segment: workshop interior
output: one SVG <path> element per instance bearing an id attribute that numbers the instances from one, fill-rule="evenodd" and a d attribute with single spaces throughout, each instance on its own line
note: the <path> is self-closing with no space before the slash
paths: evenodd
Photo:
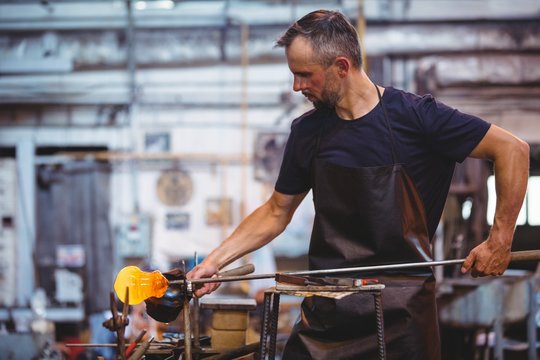
<path id="1" fill-rule="evenodd" d="M 376 279 L 321 279 L 308 271 L 307 255 L 314 214 L 311 194 L 302 202 L 286 230 L 267 246 L 236 261 L 218 275 L 224 280 L 216 292 L 198 299 L 191 294 L 197 283 L 184 276 L 272 194 L 293 120 L 313 107 L 293 86 L 283 49 L 273 46 L 281 34 L 301 16 L 319 8 L 339 10 L 358 28 L 366 72 L 375 83 L 433 96 L 444 103 L 493 123 L 525 140 L 530 146 L 530 174 L 527 193 L 517 224 L 512 249 L 516 259 L 502 276 L 475 278 L 460 273 L 461 260 L 486 237 L 493 222 L 496 195 L 492 163 L 472 158 L 457 164 L 441 221 L 432 243 L 435 276 L 443 359 L 537 359 L 540 354 L 540 289 L 538 257 L 526 257 L 540 242 L 540 1 L 536 0 L 265 0 L 0 0 L 0 359 L 277 359 L 299 314 L 302 298 L 320 292 L 364 292 L 378 316 L 385 286 Z M 376 340 L 384 349 L 384 331 Z"/>

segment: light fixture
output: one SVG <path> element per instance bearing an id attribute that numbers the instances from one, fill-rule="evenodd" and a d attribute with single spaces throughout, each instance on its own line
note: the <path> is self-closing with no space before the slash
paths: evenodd
<path id="1" fill-rule="evenodd" d="M 165 10 L 174 8 L 175 4 L 176 3 L 172 0 L 157 0 L 153 1 L 136 1 L 135 4 L 135 9 L 138 10 L 161 9 Z"/>

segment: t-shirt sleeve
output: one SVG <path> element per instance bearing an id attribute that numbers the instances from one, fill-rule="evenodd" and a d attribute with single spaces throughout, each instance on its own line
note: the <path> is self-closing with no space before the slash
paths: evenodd
<path id="1" fill-rule="evenodd" d="M 430 95 L 425 95 L 418 100 L 416 110 L 427 137 L 429 145 L 433 150 L 448 158 L 458 162 L 462 162 L 467 157 L 483 138 L 490 127 L 489 123 L 475 116 L 463 113 L 436 100 Z"/>
<path id="2" fill-rule="evenodd" d="M 287 141 L 279 174 L 275 186 L 275 190 L 281 193 L 289 195 L 297 195 L 309 190 L 311 186 L 309 176 L 309 160 L 305 154 L 306 147 L 303 146 L 298 127 L 299 119 L 296 119 L 291 126 L 291 132 Z"/>

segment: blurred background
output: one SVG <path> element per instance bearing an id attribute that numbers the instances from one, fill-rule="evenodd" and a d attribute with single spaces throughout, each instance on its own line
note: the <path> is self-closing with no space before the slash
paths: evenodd
<path id="1" fill-rule="evenodd" d="M 516 134 L 531 145 L 531 171 L 528 194 L 521 212 L 513 250 L 537 249 L 540 239 L 540 6 L 539 0 L 276 0 L 272 1 L 216 0 L 81 1 L 77 0 L 0 0 L 0 348 L 22 348 L 16 341 L 28 341 L 28 354 L 44 357 L 44 343 L 12 335 L 34 332 L 31 321 L 41 317 L 52 323 L 55 344 L 92 336 L 92 323 L 110 309 L 109 296 L 116 273 L 127 264 L 164 271 L 177 267 L 190 269 L 233 230 L 240 220 L 268 198 L 273 188 L 292 120 L 312 107 L 294 91 L 282 48 L 273 48 L 276 39 L 300 16 L 320 8 L 341 10 L 358 27 L 364 51 L 366 70 L 374 82 L 422 94 L 431 93 L 442 102 L 482 118 Z M 458 268 L 437 268 L 441 302 L 441 322 L 445 341 L 455 353 L 447 358 L 478 358 L 479 328 L 484 335 L 484 357 L 493 356 L 494 335 L 513 336 L 522 342 L 505 354 L 531 359 L 540 317 L 536 323 L 537 302 L 536 263 L 520 263 L 504 282 L 509 306 L 518 313 L 514 318 L 500 320 L 500 309 L 487 299 L 482 286 L 493 292 L 490 281 L 456 285 Z M 437 259 L 461 258 L 485 237 L 493 217 L 495 193 L 490 163 L 468 160 L 457 167 L 444 215 L 433 245 Z M 254 263 L 258 273 L 305 268 L 313 211 L 309 195 L 297 212 L 289 228 L 268 247 L 241 260 Z M 222 291 L 253 298 L 271 283 L 255 282 L 223 287 Z M 482 319 L 476 310 L 464 315 L 458 286 L 465 287 L 479 308 L 493 310 Z M 498 332 L 492 327 L 496 320 L 508 325 Z M 519 283 L 519 294 L 515 296 L 513 283 Z"/>

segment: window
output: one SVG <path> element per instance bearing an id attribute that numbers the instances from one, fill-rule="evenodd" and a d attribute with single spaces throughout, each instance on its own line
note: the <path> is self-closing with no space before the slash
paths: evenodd
<path id="1" fill-rule="evenodd" d="M 527 194 L 517 220 L 517 225 L 523 225 L 540 226 L 540 176 L 532 176 L 529 177 Z M 490 176 L 487 181 L 488 191 L 487 221 L 489 225 L 493 225 L 493 219 L 495 211 L 496 198 L 495 185 L 495 176 Z"/>
<path id="2" fill-rule="evenodd" d="M 540 176 L 534 176 L 529 178 L 528 187 L 527 204 L 528 224 L 534 226 L 540 226 Z"/>

